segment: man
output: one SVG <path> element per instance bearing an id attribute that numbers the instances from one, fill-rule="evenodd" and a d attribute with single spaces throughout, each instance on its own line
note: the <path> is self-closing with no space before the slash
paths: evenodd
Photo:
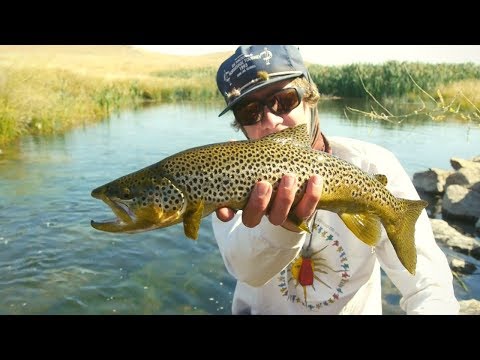
<path id="1" fill-rule="evenodd" d="M 258 182 L 252 192 L 245 208 L 237 213 L 227 208 L 218 209 L 213 219 L 213 230 L 227 269 L 237 280 L 232 309 L 233 314 L 382 314 L 380 265 L 403 295 L 400 305 L 407 314 L 457 314 L 459 306 L 453 292 L 452 275 L 445 256 L 436 244 L 426 212 L 422 213 L 416 224 L 415 239 L 417 254 L 416 274 L 412 275 L 401 264 L 384 230 L 378 244 L 373 248 L 360 241 L 345 225 L 336 213 L 323 210 L 315 210 L 322 194 L 322 178 L 316 174 L 310 178 L 303 198 L 292 208 L 298 186 L 296 174 L 285 174 L 280 181 L 276 194 L 272 196 L 272 185 L 265 181 Z M 302 123 L 307 123 L 311 136 L 313 149 L 330 153 L 355 165 L 368 173 L 386 175 L 390 192 L 397 197 L 418 200 L 418 195 L 404 169 L 392 153 L 376 145 L 352 139 L 337 137 L 326 138 L 321 132 L 316 108 L 319 95 L 297 48 L 293 46 L 255 45 L 239 47 L 235 53 L 220 65 L 217 75 L 217 84 L 228 105 L 219 116 L 232 109 L 235 119 L 234 126 L 241 130 L 248 139 L 254 140 Z M 310 234 L 300 230 L 286 218 L 290 211 L 307 222 L 312 230 Z"/>

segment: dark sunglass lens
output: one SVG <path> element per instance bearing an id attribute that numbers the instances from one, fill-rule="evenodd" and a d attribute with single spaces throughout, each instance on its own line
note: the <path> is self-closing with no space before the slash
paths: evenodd
<path id="1" fill-rule="evenodd" d="M 248 125 L 253 125 L 261 121 L 263 117 L 265 104 L 273 114 L 280 115 L 287 114 L 299 105 L 301 101 L 300 95 L 295 88 L 286 88 L 288 89 L 283 89 L 274 94 L 263 103 L 258 101 L 245 104 L 241 104 L 234 107 L 233 112 L 238 123 L 243 126 Z"/>
<path id="2" fill-rule="evenodd" d="M 268 99 L 266 103 L 266 104 L 270 110 L 271 111 L 275 114 L 278 114 L 279 112 L 279 101 L 277 97 L 277 94 L 275 94 L 275 95 Z"/>
<path id="3" fill-rule="evenodd" d="M 263 106 L 257 102 L 254 102 L 239 106 L 234 110 L 235 119 L 242 125 L 252 125 L 260 121 L 263 113 Z"/>
<path id="4" fill-rule="evenodd" d="M 279 100 L 280 108 L 283 113 L 287 113 L 291 111 L 298 106 L 300 102 L 299 99 L 296 89 L 292 88 L 291 88 L 289 89 L 288 89 L 279 96 Z"/>
<path id="5" fill-rule="evenodd" d="M 292 88 L 287 88 L 275 94 L 268 102 L 268 106 L 272 112 L 278 115 L 289 113 L 292 110 L 299 105 L 300 101 L 296 89 Z"/>

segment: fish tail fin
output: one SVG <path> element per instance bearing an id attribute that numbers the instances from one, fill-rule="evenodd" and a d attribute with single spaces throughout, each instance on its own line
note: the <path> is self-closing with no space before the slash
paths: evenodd
<path id="1" fill-rule="evenodd" d="M 429 203 L 425 201 L 419 200 L 397 199 L 399 202 L 400 211 L 396 213 L 395 217 L 388 224 L 384 224 L 387 234 L 391 242 L 402 265 L 413 275 L 415 275 L 417 257 L 415 245 L 415 225 L 422 211 Z"/>
<path id="2" fill-rule="evenodd" d="M 370 213 L 357 213 L 353 214 L 349 213 L 338 213 L 341 219 L 349 230 L 358 238 L 366 244 L 370 246 L 375 246 L 379 240 L 381 235 L 381 223 L 379 217 L 374 214 Z"/>

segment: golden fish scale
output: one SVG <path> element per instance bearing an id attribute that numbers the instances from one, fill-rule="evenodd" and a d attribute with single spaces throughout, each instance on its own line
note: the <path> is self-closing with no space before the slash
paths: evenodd
<path id="1" fill-rule="evenodd" d="M 188 202 L 197 202 L 201 199 L 213 207 L 236 203 L 240 209 L 247 199 L 254 184 L 261 179 L 272 183 L 275 192 L 282 175 L 289 173 L 296 174 L 299 185 L 296 202 L 304 192 L 307 180 L 314 174 L 319 174 L 324 179 L 321 207 L 328 209 L 335 203 L 337 208 L 343 204 L 350 209 L 354 206 L 361 207 L 386 207 L 391 206 L 393 211 L 397 210 L 399 203 L 385 188 L 380 182 L 349 163 L 331 155 L 287 142 L 277 141 L 263 141 L 259 142 L 234 142 L 210 145 L 181 152 L 158 163 L 159 168 L 154 173 L 169 177 L 179 188 L 184 189 Z M 355 199 L 354 205 L 350 199 Z"/>

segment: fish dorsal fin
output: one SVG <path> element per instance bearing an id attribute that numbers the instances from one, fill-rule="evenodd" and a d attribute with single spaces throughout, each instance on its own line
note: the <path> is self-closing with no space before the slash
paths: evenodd
<path id="1" fill-rule="evenodd" d="M 187 209 L 183 217 L 184 228 L 184 232 L 186 236 L 194 240 L 198 239 L 198 234 L 202 216 L 204 209 L 204 203 L 202 199 L 199 203 L 194 206 L 187 208 Z"/>
<path id="2" fill-rule="evenodd" d="M 366 244 L 370 246 L 375 246 L 380 238 L 381 232 L 380 219 L 375 215 L 367 213 L 357 214 L 343 213 L 339 215 L 340 217 L 350 231 L 358 238 Z"/>
<path id="3" fill-rule="evenodd" d="M 308 131 L 307 124 L 301 124 L 294 127 L 285 129 L 276 133 L 266 136 L 257 141 L 273 141 L 283 143 L 292 143 L 300 147 L 304 147 L 311 148 L 311 139 Z"/>
<path id="4" fill-rule="evenodd" d="M 387 177 L 385 175 L 381 174 L 374 174 L 373 176 L 374 178 L 385 186 L 387 185 L 388 181 Z"/>

